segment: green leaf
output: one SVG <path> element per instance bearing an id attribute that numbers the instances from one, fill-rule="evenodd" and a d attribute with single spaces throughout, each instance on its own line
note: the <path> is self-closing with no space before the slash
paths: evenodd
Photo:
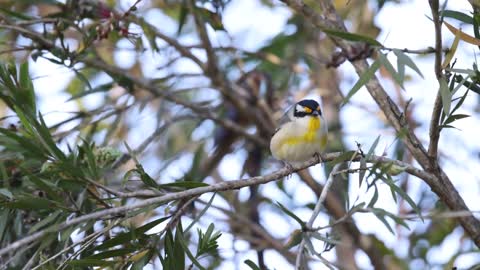
<path id="1" fill-rule="evenodd" d="M 93 266 L 113 266 L 118 262 L 112 261 L 107 261 L 96 259 L 81 259 L 77 260 L 74 260 L 67 263 L 71 266 L 78 266 L 82 267 Z"/>
<path id="2" fill-rule="evenodd" d="M 458 109 L 459 109 L 464 102 L 468 94 L 469 90 L 468 88 L 466 91 L 459 100 L 454 107 L 451 112 L 451 114 L 454 114 L 457 110 Z"/>
<path id="3" fill-rule="evenodd" d="M 243 262 L 253 270 L 261 270 L 254 262 L 248 259 L 249 260 L 246 260 Z"/>
<path id="4" fill-rule="evenodd" d="M 186 21 L 188 13 L 189 13 L 189 9 L 187 8 L 186 1 L 184 0 L 183 3 L 180 8 L 178 18 L 178 23 L 177 36 L 179 36 Z"/>
<path id="5" fill-rule="evenodd" d="M 372 212 L 385 226 L 394 236 L 395 234 L 395 233 L 393 229 L 386 219 L 385 219 L 384 215 L 381 214 L 376 212 L 377 211 L 372 211 Z"/>
<path id="6" fill-rule="evenodd" d="M 457 120 L 470 117 L 470 115 L 462 114 L 455 114 L 450 116 L 445 120 L 444 125 L 447 125 Z"/>
<path id="7" fill-rule="evenodd" d="M 342 103 L 344 106 L 350 100 L 352 96 L 358 92 L 358 90 L 374 77 L 375 73 L 379 68 L 381 64 L 379 60 L 376 60 L 366 71 L 365 73 L 361 75 L 359 79 L 348 93 L 343 102 Z"/>
<path id="8" fill-rule="evenodd" d="M 83 91 L 74 95 L 73 95 L 66 101 L 70 101 L 84 97 L 88 95 L 96 93 L 105 92 L 109 91 L 113 86 L 113 84 L 111 81 L 110 83 L 102 84 L 94 88 L 87 91 Z"/>
<path id="9" fill-rule="evenodd" d="M 159 186 L 154 179 L 147 174 L 143 168 L 144 167 L 140 164 L 137 164 L 136 167 L 136 171 L 140 176 L 141 181 L 146 185 L 150 187 L 152 187 L 158 189 Z"/>
<path id="10" fill-rule="evenodd" d="M 202 182 L 186 181 L 177 181 L 179 182 L 175 182 L 163 184 L 158 185 L 159 188 L 172 188 L 172 187 L 189 189 L 209 186 L 208 184 Z"/>
<path id="11" fill-rule="evenodd" d="M 142 233 L 142 234 L 147 232 L 147 231 L 160 224 L 169 219 L 172 216 L 165 216 L 167 217 L 163 217 L 148 223 L 136 229 L 135 228 L 135 233 L 139 234 Z"/>
<path id="12" fill-rule="evenodd" d="M 45 122 L 41 113 L 39 112 L 38 114 L 39 122 L 36 126 L 37 131 L 42 141 L 48 148 L 52 156 L 53 156 L 58 160 L 64 161 L 66 158 L 65 154 L 59 149 L 53 139 L 49 129 Z"/>
<path id="13" fill-rule="evenodd" d="M 387 221 L 384 216 L 388 216 L 398 224 L 403 226 L 408 229 L 410 229 L 406 223 L 402 219 L 391 213 L 383 209 L 379 208 L 371 208 L 371 212 L 383 223 L 384 223 L 387 228 L 393 234 L 395 234 L 391 226 Z"/>
<path id="14" fill-rule="evenodd" d="M 365 159 L 362 155 L 360 158 L 360 165 L 359 170 L 360 168 L 359 175 L 359 185 L 360 187 L 362 183 L 365 175 L 366 174 L 367 166 Z"/>
<path id="15" fill-rule="evenodd" d="M 7 231 L 8 225 L 11 221 L 10 217 L 13 216 L 9 213 L 13 212 L 13 213 L 15 212 L 5 208 L 1 208 L 3 209 L 0 209 L 0 239 L 4 239 L 5 234 L 8 233 L 8 229 Z"/>
<path id="16" fill-rule="evenodd" d="M 292 212 L 289 210 L 279 202 L 277 202 L 277 204 L 283 212 L 287 214 L 287 215 L 291 217 L 300 224 L 301 227 L 304 228 L 306 224 L 305 223 L 304 221 L 303 221 L 297 216 Z"/>
<path id="17" fill-rule="evenodd" d="M 378 55 L 378 59 L 385 68 L 387 71 L 392 77 L 397 84 L 403 89 L 404 89 L 403 80 L 404 80 L 403 76 L 396 71 L 393 66 L 388 59 L 384 54 L 379 52 Z M 397 60 L 398 62 L 398 57 Z"/>
<path id="18" fill-rule="evenodd" d="M 341 162 L 344 162 L 350 160 L 352 157 L 353 156 L 357 154 L 357 152 L 355 151 L 348 151 L 341 153 L 338 157 L 331 161 L 330 161 L 326 163 L 330 166 L 333 166 Z"/>
<path id="19" fill-rule="evenodd" d="M 86 157 L 87 167 L 89 172 L 94 180 L 99 179 L 99 171 L 94 153 L 93 152 L 93 148 L 94 146 L 89 145 L 88 142 L 84 141 L 84 145 L 80 147 L 80 148 Z"/>
<path id="20" fill-rule="evenodd" d="M 468 24 L 472 24 L 472 26 L 474 22 L 472 17 L 464 13 L 452 10 L 444 10 L 441 12 L 441 16 L 455 19 Z"/>
<path id="21" fill-rule="evenodd" d="M 367 153 L 365 157 L 366 160 L 370 160 L 370 159 L 374 153 L 375 150 L 379 142 L 379 140 L 381 136 L 382 135 L 378 135 L 374 142 L 372 144 Z"/>
<path id="22" fill-rule="evenodd" d="M 35 18 L 25 15 L 27 14 L 12 11 L 9 7 L 8 9 L 0 6 L 0 12 L 19 19 L 24 20 L 34 20 Z"/>
<path id="23" fill-rule="evenodd" d="M 358 42 L 363 42 L 376 46 L 383 47 L 383 45 L 379 42 L 373 38 L 366 36 L 361 35 L 348 32 L 332 30 L 330 29 L 322 29 L 326 34 L 340 38 L 346 40 Z"/>
<path id="24" fill-rule="evenodd" d="M 217 252 L 218 246 L 217 240 L 220 238 L 221 234 L 220 232 L 214 232 L 215 227 L 213 223 L 211 223 L 207 229 L 207 230 L 204 234 L 199 228 L 197 231 L 199 241 L 197 249 L 196 256 L 194 257 L 198 258 L 203 255 L 206 254 L 214 254 Z"/>
<path id="25" fill-rule="evenodd" d="M 215 30 L 221 30 L 225 31 L 220 14 L 216 13 L 204 8 L 199 7 L 195 7 L 195 12 L 199 14 L 204 20 L 206 22 Z"/>
<path id="26" fill-rule="evenodd" d="M 302 230 L 298 229 L 294 229 L 296 230 L 293 230 L 288 239 L 285 245 L 285 249 L 289 249 L 298 245 L 299 245 L 302 239 L 303 234 Z"/>
<path id="27" fill-rule="evenodd" d="M 98 253 L 95 254 L 84 259 L 102 259 L 115 257 L 119 257 L 131 254 L 137 250 L 136 248 L 118 248 L 120 249 L 115 249 L 102 252 Z"/>
<path id="28" fill-rule="evenodd" d="M 55 204 L 55 203 L 47 199 L 37 197 L 29 196 L 23 196 L 17 198 L 13 201 L 9 202 L 6 202 L 4 205 L 8 208 L 14 208 L 19 209 L 30 210 L 51 209 Z"/>
<path id="29" fill-rule="evenodd" d="M 312 237 L 314 237 L 314 238 L 329 244 L 336 245 L 341 244 L 341 242 L 333 238 L 328 236 L 328 232 L 326 236 L 321 234 L 320 233 L 315 231 L 311 233 Z"/>
<path id="30" fill-rule="evenodd" d="M 11 191 L 5 188 L 0 188 L 0 195 L 2 195 L 9 199 L 13 199 L 14 196 L 13 195 Z"/>
<path id="31" fill-rule="evenodd" d="M 423 222 L 423 217 L 420 209 L 407 193 L 402 189 L 396 185 L 390 177 L 385 178 L 387 179 L 382 179 L 391 189 L 393 191 L 405 200 L 410 206 L 417 214 Z"/>
<path id="32" fill-rule="evenodd" d="M 126 142 L 124 143 L 127 149 L 129 154 L 134 161 L 136 165 L 136 169 L 131 170 L 126 173 L 124 177 L 124 180 L 132 171 L 138 173 L 142 182 L 146 185 L 153 188 L 158 189 L 159 187 L 155 180 L 146 173 L 142 165 L 141 165 L 136 157 L 135 153 L 129 146 Z"/>
<path id="33" fill-rule="evenodd" d="M 478 12 L 474 12 L 473 15 L 473 28 L 474 34 L 477 39 L 480 39 L 480 29 L 479 31 L 480 23 L 480 17 Z"/>
<path id="34" fill-rule="evenodd" d="M 393 50 L 393 51 L 397 58 L 397 66 L 401 65 L 404 66 L 406 66 L 405 65 L 409 67 L 413 70 L 419 75 L 423 78 L 425 78 L 424 77 L 420 70 L 416 65 L 412 59 L 406 54 L 400 50 L 396 49 Z M 400 67 L 398 67 L 398 70 L 400 70 Z"/>
<path id="35" fill-rule="evenodd" d="M 451 125 L 445 125 L 441 124 L 443 125 L 438 126 L 443 129 L 444 128 L 451 128 L 459 130 L 457 128 Z"/>
<path id="36" fill-rule="evenodd" d="M 93 91 L 93 89 L 88 79 L 85 75 L 74 68 L 73 69 L 73 70 L 79 80 L 84 83 L 87 87 L 88 91 Z"/>
<path id="37" fill-rule="evenodd" d="M 63 212 L 60 210 L 56 210 L 48 215 L 48 216 L 42 219 L 34 225 L 32 226 L 28 232 L 28 234 L 30 234 L 39 230 L 40 229 L 41 229 L 55 221 L 60 215 Z"/>
<path id="38" fill-rule="evenodd" d="M 36 100 L 33 85 L 29 75 L 29 69 L 28 62 L 25 62 L 20 65 L 20 71 L 19 78 L 21 90 L 25 93 L 25 98 L 26 104 L 31 111 L 32 113 L 36 113 Z"/>
<path id="39" fill-rule="evenodd" d="M 439 79 L 440 89 L 439 89 L 442 101 L 443 109 L 445 114 L 447 115 L 450 113 L 451 101 L 451 93 L 446 81 L 443 77 Z"/>
<path id="40" fill-rule="evenodd" d="M 373 142 L 364 158 L 360 158 L 362 159 L 360 160 L 361 165 L 359 166 L 364 166 L 366 169 L 366 164 L 364 165 L 362 165 L 362 160 L 363 159 L 364 159 L 364 162 L 369 161 L 374 153 L 375 150 L 379 142 L 379 140 L 381 136 L 379 135 L 378 135 L 374 142 Z M 361 186 L 363 178 L 366 172 L 366 170 L 362 170 L 363 174 L 361 179 L 359 179 L 359 186 Z M 371 168 L 369 176 L 372 175 L 373 170 Z"/>
<path id="41" fill-rule="evenodd" d="M 144 269 L 145 265 L 147 265 L 150 261 L 153 255 L 154 255 L 154 251 L 151 249 L 150 249 L 146 252 L 139 252 L 142 254 L 137 254 L 133 256 L 136 257 L 134 261 L 135 261 L 132 265 L 131 270 L 140 270 Z M 129 259 L 132 260 L 132 258 Z"/>
<path id="42" fill-rule="evenodd" d="M 101 244 L 95 247 L 95 250 L 102 250 L 119 245 L 128 243 L 128 242 L 133 240 L 139 238 L 139 236 L 144 234 L 149 230 L 165 221 L 166 220 L 170 218 L 170 216 L 166 216 L 168 217 L 163 217 L 148 223 L 140 227 L 130 231 L 131 232 L 120 233 L 114 237 L 110 239 L 105 241 Z"/>
<path id="43" fill-rule="evenodd" d="M 378 193 L 378 189 L 376 185 L 373 185 L 374 189 L 374 194 L 367 207 L 370 208 L 374 207 L 375 204 L 378 200 L 379 195 Z"/>
<path id="44" fill-rule="evenodd" d="M 195 216 L 195 218 L 184 231 L 183 234 L 186 234 L 193 226 L 206 212 L 210 207 L 213 202 L 214 197 L 215 199 L 216 193 L 214 193 L 211 197 L 210 199 L 200 213 Z"/>
<path id="45" fill-rule="evenodd" d="M 185 254 L 188 254 L 187 255 L 194 265 L 196 265 L 199 269 L 203 270 L 205 269 L 197 260 L 193 255 L 188 248 L 188 244 L 186 240 L 184 239 L 183 234 L 183 230 L 181 224 L 181 222 L 179 222 L 176 229 L 175 236 L 174 249 L 173 258 L 175 259 L 175 263 L 178 264 L 178 268 L 176 264 L 177 269 L 181 269 L 183 270 L 185 267 Z"/>

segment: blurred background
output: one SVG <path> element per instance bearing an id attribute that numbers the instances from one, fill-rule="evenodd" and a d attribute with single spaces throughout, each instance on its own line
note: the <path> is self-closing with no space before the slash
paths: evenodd
<path id="1" fill-rule="evenodd" d="M 94 180 L 113 189 L 128 192 L 160 189 L 153 183 L 150 187 L 142 177 L 148 175 L 157 185 L 181 181 L 211 184 L 272 173 L 284 165 L 270 156 L 268 142 L 276 127 L 276 122 L 293 103 L 309 97 L 320 102 L 329 128 L 328 152 L 365 151 L 418 166 L 368 92 L 362 88 L 345 103 L 347 97 L 359 78 L 328 36 L 279 1 L 242 0 L 178 1 L 0 1 L 0 57 L 4 62 L 27 63 L 35 91 L 36 111 L 41 113 L 58 147 L 67 154 L 80 145 L 91 144 L 93 149 L 114 149 L 123 154 Z M 315 224 L 323 238 L 312 240 L 314 249 L 321 254 L 309 260 L 310 269 L 473 269 L 480 264 L 478 249 L 422 180 L 402 172 L 393 173 L 380 167 L 370 167 L 362 183 L 357 172 L 337 175 L 322 212 Z M 181 222 L 185 228 L 191 222 L 205 233 L 211 223 L 221 235 L 216 241 L 218 248 L 208 256 L 196 258 L 207 269 L 256 269 L 243 262 L 249 259 L 261 269 L 293 269 L 297 250 L 296 238 L 300 226 L 291 215 L 307 221 L 333 163 L 315 166 L 285 179 L 258 186 L 200 196 L 194 201 L 178 200 L 139 211 L 135 216 L 121 222 L 91 245 L 99 245 L 121 233 L 168 216 L 169 220 L 151 228 L 146 234 L 158 236 L 158 242 L 147 244 L 159 254 L 165 253 L 164 234 Z M 383 45 L 364 47 L 370 63 L 385 56 L 398 74 L 381 65 L 376 74 L 392 99 L 405 113 L 407 122 L 424 145 L 428 145 L 430 118 L 439 86 L 434 71 L 434 28 L 428 1 L 343 1 L 333 3 L 350 32 L 375 39 Z M 477 173 L 480 145 L 479 101 L 477 93 L 460 85 L 453 97 L 452 107 L 465 96 L 456 113 L 463 114 L 442 131 L 439 146 L 441 164 L 469 208 L 479 217 L 480 178 Z M 53 210 L 27 214 L 32 209 L 2 205 L 2 213 L 9 219 L 2 228 L 2 248 L 32 232 L 32 226 L 52 215 Z M 463 40 L 455 40 L 455 35 L 443 26 L 443 47 L 454 51 L 449 67 L 465 77 L 476 72 L 477 47 Z M 89 224 L 89 229 L 76 227 L 71 237 L 60 241 L 78 246 L 64 252 L 52 265 L 89 258 L 99 250 L 82 251 L 81 247 L 89 247 L 82 240 L 108 225 L 109 220 Z M 450 11 L 444 18 L 449 24 L 473 36 L 475 25 L 469 21 L 476 6 L 465 0 L 441 2 L 442 9 Z M 94 200 L 96 195 L 110 207 L 129 204 L 144 199 L 143 195 L 119 198 L 98 187 L 79 207 L 86 213 L 107 207 Z M 36 265 L 60 251 L 59 247 L 48 251 L 25 250 L 8 262 L 18 266 L 29 260 Z M 22 124 L 7 103 L 0 103 L 0 125 L 4 128 L 22 129 Z M 146 260 L 145 269 L 167 268 L 156 254 Z M 23 183 L 18 188 L 4 187 L 15 195 L 39 189 Z M 2 168 L 12 160 L 7 148 L 0 143 Z M 199 243 L 199 237 L 192 230 L 187 242 L 193 251 Z M 71 213 L 67 212 L 34 229 L 66 220 Z M 138 254 L 139 247 L 128 239 L 120 244 Z M 322 11 L 317 1 L 304 1 L 321 15 Z M 77 200 L 81 191 L 63 190 Z M 359 164 L 347 163 L 341 169 L 357 169 Z M 118 259 L 118 265 L 133 266 L 131 261 Z M 399 71 L 406 56 L 412 60 Z M 78 180 L 85 189 L 91 187 L 83 180 Z M 30 224 L 25 221 L 25 215 L 33 216 Z M 195 265 L 188 256 L 186 267 Z M 52 178 L 50 174 L 40 174 L 40 178 Z M 424 219 L 419 218 L 415 211 L 424 213 Z M 6 170 L 5 176 L 11 177 L 14 173 Z M 393 191 L 392 184 L 404 192 Z M 366 206 L 366 211 L 354 210 Z"/>

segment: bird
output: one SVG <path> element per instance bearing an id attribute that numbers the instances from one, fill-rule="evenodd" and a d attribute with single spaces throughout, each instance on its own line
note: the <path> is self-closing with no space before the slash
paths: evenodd
<path id="1" fill-rule="evenodd" d="M 283 117 L 279 120 L 279 126 L 273 135 L 270 142 L 270 149 L 274 158 L 286 162 L 287 165 L 295 164 L 306 161 L 314 156 L 320 157 L 320 155 L 327 145 L 327 139 L 328 131 L 327 124 L 321 110 L 319 103 L 311 99 L 303 99 L 289 108 Z"/>

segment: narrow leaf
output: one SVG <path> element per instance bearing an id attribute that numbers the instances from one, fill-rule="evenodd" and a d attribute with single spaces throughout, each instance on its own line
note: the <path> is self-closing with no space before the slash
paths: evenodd
<path id="1" fill-rule="evenodd" d="M 323 29 L 324 32 L 329 35 L 333 36 L 338 37 L 345 40 L 360 42 L 364 42 L 369 44 L 372 45 L 382 47 L 383 45 L 379 42 L 373 38 L 366 36 L 361 35 L 342 31 L 339 31 L 327 29 Z"/>
<path id="2" fill-rule="evenodd" d="M 193 226 L 206 212 L 209 208 L 213 202 L 213 200 L 215 197 L 216 193 L 215 192 L 202 210 L 189 225 L 184 231 L 183 233 L 186 234 Z"/>
<path id="3" fill-rule="evenodd" d="M 376 148 L 379 142 L 379 140 L 381 136 L 382 135 L 378 135 L 374 142 L 372 144 L 368 151 L 366 156 L 365 157 L 366 160 L 369 160 L 372 156 L 373 155 Z"/>
<path id="4" fill-rule="evenodd" d="M 392 77 L 397 84 L 403 89 L 404 89 L 403 82 L 403 76 L 400 75 L 395 69 L 388 59 L 385 54 L 381 53 L 378 53 L 378 58 L 382 65 Z"/>
<path id="5" fill-rule="evenodd" d="M 375 74 L 375 73 L 381 65 L 380 61 L 376 60 L 367 70 L 364 74 L 361 75 L 359 79 L 348 93 L 343 102 L 343 104 L 346 104 L 350 100 L 353 95 L 357 93 L 360 88 L 366 84 L 370 79 L 372 79 Z"/>
<path id="6" fill-rule="evenodd" d="M 359 180 L 359 185 L 360 187 L 365 176 L 367 167 L 366 162 L 364 157 L 361 157 L 360 159 L 360 163 Z"/>
<path id="7" fill-rule="evenodd" d="M 452 18 L 468 24 L 473 24 L 473 22 L 474 22 L 472 17 L 464 13 L 452 10 L 445 10 L 441 12 L 441 15 L 444 17 Z"/>
<path id="8" fill-rule="evenodd" d="M 470 117 L 470 115 L 462 114 L 455 114 L 450 116 L 445 120 L 444 125 L 447 125 L 457 120 Z"/>
<path id="9" fill-rule="evenodd" d="M 425 78 L 424 77 L 420 70 L 411 58 L 406 54 L 400 50 L 393 50 L 394 53 L 397 57 L 397 62 L 398 62 L 409 67 L 413 70 L 419 75 L 423 78 Z"/>
<path id="10" fill-rule="evenodd" d="M 374 207 L 375 204 L 378 200 L 379 195 L 378 193 L 378 189 L 376 185 L 372 186 L 374 187 L 374 194 L 367 207 L 370 208 Z"/>
<path id="11" fill-rule="evenodd" d="M 460 38 L 460 34 L 459 36 L 460 31 L 458 31 L 454 34 L 455 36 L 455 37 L 450 49 L 446 55 L 444 61 L 442 65 L 443 70 L 444 69 L 449 65 L 455 54 L 459 43 Z"/>
<path id="12" fill-rule="evenodd" d="M 451 94 L 445 78 L 443 78 L 443 77 L 439 79 L 440 89 L 440 93 L 442 101 L 442 103 L 445 115 L 447 115 L 450 113 L 451 101 Z"/>
<path id="13" fill-rule="evenodd" d="M 178 181 L 180 182 L 176 182 L 163 184 L 158 185 L 159 188 L 165 188 L 170 187 L 170 188 L 174 187 L 181 188 L 190 189 L 194 188 L 210 186 L 208 184 L 200 182 L 188 181 Z"/>
<path id="14" fill-rule="evenodd" d="M 302 234 L 303 236 L 302 230 L 298 229 L 295 229 L 290 235 L 285 245 L 285 249 L 289 249 L 298 245 L 299 245 L 302 239 Z"/>
<path id="15" fill-rule="evenodd" d="M 116 264 L 118 262 L 112 261 L 106 261 L 98 259 L 78 259 L 80 260 L 76 260 L 68 262 L 69 265 L 72 266 L 80 266 L 84 267 L 89 266 L 112 266 Z"/>
<path id="16" fill-rule="evenodd" d="M 444 22 L 443 22 L 445 25 L 454 35 L 458 35 L 460 39 L 468 43 L 475 45 L 480 46 L 480 39 L 478 39 L 465 33 L 459 29 L 456 28 L 445 21 Z"/>
<path id="17" fill-rule="evenodd" d="M 373 213 L 385 226 L 394 236 L 395 234 L 395 233 L 393 229 L 389 223 L 388 222 L 383 215 L 379 214 L 380 213 L 373 212 Z"/>
<path id="18" fill-rule="evenodd" d="M 252 270 L 261 270 L 255 263 L 250 260 L 245 260 L 244 263 L 249 266 Z"/>
<path id="19" fill-rule="evenodd" d="M 297 216 L 292 212 L 289 210 L 279 202 L 277 202 L 277 204 L 283 212 L 284 212 L 289 216 L 291 217 L 300 224 L 302 228 L 305 227 L 305 222 L 304 222 Z"/>

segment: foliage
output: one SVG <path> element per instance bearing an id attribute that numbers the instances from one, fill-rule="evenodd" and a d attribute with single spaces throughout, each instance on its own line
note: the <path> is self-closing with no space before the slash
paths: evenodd
<path id="1" fill-rule="evenodd" d="M 232 37 L 225 17 L 235 1 L 140 1 L 4 1 L 0 9 L 0 259 L 5 267 L 31 269 L 74 269 L 102 267 L 116 269 L 142 269 L 147 266 L 166 269 L 213 269 L 240 262 L 250 269 L 279 269 L 285 266 L 269 259 L 272 251 L 293 265 L 320 263 L 330 268 L 360 265 L 355 257 L 342 257 L 342 247 L 364 251 L 374 268 L 386 268 L 385 256 L 399 269 L 408 269 L 422 263 L 425 269 L 439 265 L 429 260 L 429 252 L 456 236 L 456 215 L 469 215 L 468 209 L 452 207 L 444 196 L 458 193 L 454 188 L 442 193 L 431 183 L 444 181 L 442 164 L 437 157 L 448 151 L 438 138 L 478 112 L 468 107 L 478 99 L 480 74 L 476 61 L 456 58 L 463 46 L 476 52 L 480 43 L 478 6 L 472 5 L 472 12 L 451 9 L 445 4 L 432 12 L 432 21 L 443 23 L 453 38 L 447 51 L 439 47 L 417 50 L 386 47 L 377 37 L 379 28 L 374 25 L 376 14 L 387 4 L 402 8 L 398 1 L 377 1 L 375 8 L 365 1 L 334 2 L 333 9 L 306 0 L 303 11 L 290 14 L 282 31 L 251 50 Z M 311 169 L 282 179 L 294 171 L 281 171 L 269 157 L 269 139 L 275 129 L 277 116 L 293 101 L 312 95 L 323 100 L 324 111 L 330 125 L 329 146 L 324 175 L 336 181 L 330 191 Z M 370 88 L 378 78 L 392 89 L 387 92 L 387 100 L 402 110 L 378 111 L 368 107 L 370 116 L 384 121 L 386 133 L 374 130 L 369 147 L 357 142 L 357 149 L 351 151 L 343 125 L 350 125 L 338 113 L 363 106 L 357 102 L 368 92 L 381 107 L 382 103 Z M 414 137 L 420 118 L 415 117 L 415 100 L 407 100 L 411 80 L 425 78 L 435 72 L 438 83 L 424 90 L 438 94 L 430 121 L 429 146 Z M 66 99 L 63 105 L 53 104 L 56 95 L 39 88 L 34 73 L 40 66 L 48 77 L 61 67 L 70 73 L 61 93 Z M 339 96 L 343 66 L 366 61 L 370 63 Z M 467 229 L 461 239 L 464 243 L 446 263 L 453 268 L 460 256 L 471 253 L 476 255 L 474 238 Z M 433 168 L 424 168 L 409 145 L 432 154 L 432 143 L 439 146 L 440 155 L 429 156 Z M 375 231 L 387 231 L 389 235 L 373 234 L 356 224 L 365 217 L 375 221 Z M 397 237 L 406 245 L 407 255 L 387 243 L 386 237 Z M 341 29 L 327 19 L 346 19 L 355 31 Z M 426 55 L 436 70 L 423 69 L 417 54 Z M 280 234 L 269 218 L 288 224 L 289 232 Z M 261 7 L 273 11 L 286 7 L 276 2 L 262 1 Z M 413 181 L 426 183 L 419 197 L 408 184 Z M 307 190 L 317 199 L 308 203 L 295 192 Z M 248 252 L 236 254 L 238 244 L 248 243 Z M 161 14 L 162 22 L 152 18 L 149 12 Z M 324 189 L 326 198 L 318 203 Z M 283 1 L 294 10 L 292 1 Z M 312 213 L 309 222 L 304 210 Z M 385 144 L 393 146 L 385 150 L 380 147 Z M 232 181 L 237 175 L 245 181 Z"/>

